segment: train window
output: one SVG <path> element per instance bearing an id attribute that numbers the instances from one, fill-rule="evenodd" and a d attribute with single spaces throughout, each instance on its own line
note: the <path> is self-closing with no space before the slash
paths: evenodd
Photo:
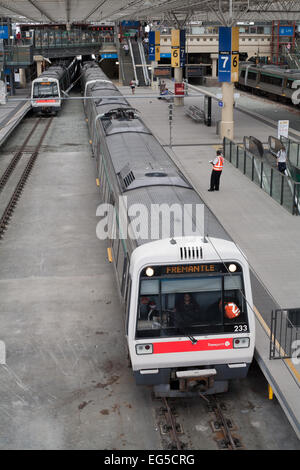
<path id="1" fill-rule="evenodd" d="M 292 89 L 292 87 L 294 80 L 290 79 L 288 79 L 287 82 L 286 87 L 290 89 Z"/>
<path id="2" fill-rule="evenodd" d="M 241 73 L 241 78 L 244 78 L 245 76 L 245 70 L 242 70 Z"/>
<path id="3" fill-rule="evenodd" d="M 272 85 L 281 87 L 282 85 L 283 78 L 281 77 L 277 77 L 273 75 L 261 74 L 260 82 L 270 84 Z"/>
<path id="4" fill-rule="evenodd" d="M 37 82 L 34 84 L 33 93 L 33 98 L 40 98 L 52 96 L 59 96 L 57 83 L 53 82 Z"/>
<path id="5" fill-rule="evenodd" d="M 257 75 L 257 73 L 249 71 L 248 72 L 248 80 L 252 80 L 256 81 Z"/>
<path id="6" fill-rule="evenodd" d="M 136 338 L 168 336 L 180 336 L 188 334 L 196 335 L 207 334 L 216 334 L 228 331 L 234 332 L 234 325 L 242 325 L 246 328 L 242 331 L 248 330 L 246 305 L 241 274 L 227 275 L 178 278 L 141 280 L 137 320 Z M 233 309 L 233 314 L 229 308 Z"/>

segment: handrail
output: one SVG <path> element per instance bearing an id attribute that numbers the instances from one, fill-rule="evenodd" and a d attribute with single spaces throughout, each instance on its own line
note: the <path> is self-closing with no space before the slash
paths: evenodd
<path id="1" fill-rule="evenodd" d="M 133 51 L 131 41 L 132 40 L 128 39 L 129 47 L 132 61 L 134 73 L 135 81 L 138 86 L 139 82 L 139 81 L 137 77 L 136 69 L 136 65 L 135 63 Z"/>
<path id="2" fill-rule="evenodd" d="M 149 76 L 148 69 L 145 56 L 144 49 L 142 42 L 139 40 L 138 39 L 138 44 L 141 60 L 143 72 L 144 77 L 146 86 L 149 86 L 150 84 L 150 80 Z"/>
<path id="3" fill-rule="evenodd" d="M 281 205 L 287 209 L 291 213 L 296 215 L 300 214 L 300 203 L 299 199 L 300 191 L 300 183 L 295 181 L 286 174 L 281 173 L 266 162 L 261 160 L 250 152 L 251 151 L 245 149 L 242 151 L 237 144 L 225 137 L 223 141 L 224 151 L 224 157 L 253 181 L 257 183 L 261 188 Z M 251 163 L 252 171 L 248 171 L 247 159 Z M 288 189 L 288 195 L 284 193 L 284 189 Z M 278 181 L 278 185 L 274 187 L 276 180 Z M 270 182 L 268 180 L 270 174 Z"/>

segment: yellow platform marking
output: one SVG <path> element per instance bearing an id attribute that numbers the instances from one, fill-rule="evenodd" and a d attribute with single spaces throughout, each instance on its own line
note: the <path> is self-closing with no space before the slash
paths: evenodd
<path id="1" fill-rule="evenodd" d="M 107 247 L 108 258 L 109 262 L 112 262 L 113 260 L 112 255 L 112 251 L 110 247 L 108 249 Z"/>
<path id="2" fill-rule="evenodd" d="M 271 336 L 271 332 L 269 328 L 259 312 L 255 306 L 253 306 L 253 309 L 259 321 L 269 337 Z M 290 369 L 294 376 L 300 384 L 300 374 L 296 369 L 290 359 L 284 359 L 284 361 Z M 276 346 L 280 352 L 280 353 L 284 354 L 285 353 L 283 349 L 277 340 L 276 341 Z"/>
<path id="3" fill-rule="evenodd" d="M 273 394 L 274 396 L 273 391 L 273 390 L 270 384 L 268 384 L 268 392 L 269 400 L 273 400 Z"/>
<path id="4" fill-rule="evenodd" d="M 100 186 L 100 182 L 99 178 L 96 178 L 96 185 L 99 187 Z"/>

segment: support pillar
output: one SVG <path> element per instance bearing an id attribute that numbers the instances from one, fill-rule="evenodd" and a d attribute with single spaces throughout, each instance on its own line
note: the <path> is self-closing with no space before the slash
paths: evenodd
<path id="1" fill-rule="evenodd" d="M 36 62 L 37 72 L 37 76 L 38 78 L 41 74 L 43 70 L 42 69 L 43 62 L 44 60 L 43 56 L 34 56 L 34 61 Z"/>
<path id="2" fill-rule="evenodd" d="M 211 56 L 212 62 L 212 78 L 216 79 L 217 77 L 217 58 Z"/>
<path id="3" fill-rule="evenodd" d="M 20 68 L 19 71 L 20 80 L 20 84 L 21 88 L 26 88 L 26 69 L 24 68 Z"/>
<path id="4" fill-rule="evenodd" d="M 158 91 L 158 83 L 157 79 L 155 83 L 154 79 L 154 69 L 157 67 L 158 63 L 157 61 L 151 61 L 151 87 L 153 91 Z"/>
<path id="5" fill-rule="evenodd" d="M 182 83 L 183 79 L 183 69 L 180 67 L 175 67 L 174 69 L 174 73 L 175 83 Z M 184 104 L 184 98 L 182 97 L 175 97 L 174 100 L 174 105 L 177 106 L 183 106 Z"/>
<path id="6" fill-rule="evenodd" d="M 234 133 L 234 123 L 233 119 L 234 101 L 234 83 L 228 82 L 222 82 L 222 96 L 223 106 L 222 111 L 221 130 L 220 128 L 222 140 L 225 136 L 233 141 Z"/>
<path id="7" fill-rule="evenodd" d="M 0 105 L 2 104 L 6 104 L 7 102 L 7 90 L 5 81 L 0 80 Z"/>

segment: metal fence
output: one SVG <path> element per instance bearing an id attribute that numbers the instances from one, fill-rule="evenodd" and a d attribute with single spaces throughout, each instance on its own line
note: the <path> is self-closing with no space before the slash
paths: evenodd
<path id="1" fill-rule="evenodd" d="M 284 359 L 293 357 L 293 355 L 297 354 L 297 350 L 300 346 L 300 309 L 282 309 L 273 311 L 272 310 L 270 341 L 270 359 Z"/>
<path id="2" fill-rule="evenodd" d="M 250 179 L 293 215 L 298 215 L 300 212 L 299 196 L 300 198 L 300 183 L 296 182 L 291 178 L 281 173 L 275 168 L 274 168 L 261 158 L 253 154 L 249 151 L 230 140 L 225 137 L 223 142 L 224 152 L 224 157 L 237 168 L 246 176 Z"/>
<path id="3" fill-rule="evenodd" d="M 7 45 L 9 46 L 4 46 L 5 66 L 30 66 L 33 62 L 33 50 L 32 46 Z"/>
<path id="4" fill-rule="evenodd" d="M 70 31 L 54 30 L 39 30 L 35 31 L 34 44 L 35 49 L 45 48 L 44 49 L 65 47 L 66 46 L 68 47 L 92 45 L 101 45 L 103 41 L 103 35 L 98 31 L 83 31 L 74 29 Z"/>

